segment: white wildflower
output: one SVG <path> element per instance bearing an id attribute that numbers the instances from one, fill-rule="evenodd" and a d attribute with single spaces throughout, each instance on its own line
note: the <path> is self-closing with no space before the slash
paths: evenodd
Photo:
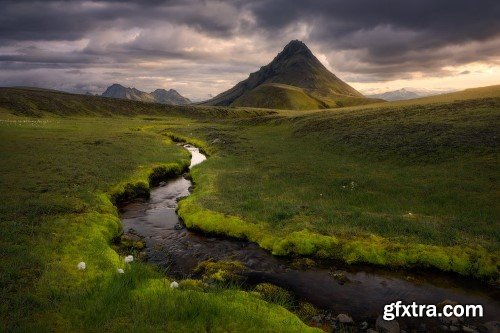
<path id="1" fill-rule="evenodd" d="M 118 268 L 120 269 L 117 269 L 117 273 L 122 274 L 124 274 L 124 270 L 122 268 Z"/>
<path id="2" fill-rule="evenodd" d="M 124 262 L 127 263 L 133 262 L 134 259 L 132 255 L 129 255 L 124 258 Z"/>
<path id="3" fill-rule="evenodd" d="M 174 281 L 170 284 L 170 288 L 175 289 L 173 288 L 178 288 L 179 286 L 179 284 L 175 281 Z"/>
<path id="4" fill-rule="evenodd" d="M 78 270 L 85 270 L 86 268 L 86 263 L 84 262 L 79 262 L 77 266 Z"/>

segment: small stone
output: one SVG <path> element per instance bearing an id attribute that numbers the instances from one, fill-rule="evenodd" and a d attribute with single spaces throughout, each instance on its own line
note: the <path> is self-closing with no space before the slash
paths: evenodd
<path id="1" fill-rule="evenodd" d="M 136 242 L 141 240 L 141 237 L 133 232 L 130 232 L 130 231 L 126 233 L 122 236 L 122 242 Z"/>
<path id="2" fill-rule="evenodd" d="M 478 331 L 471 327 L 467 326 L 462 326 L 462 331 L 468 333 L 478 333 Z"/>
<path id="3" fill-rule="evenodd" d="M 449 305 L 453 306 L 458 305 L 458 302 L 447 299 L 446 299 L 436 305 L 437 309 L 440 311 L 442 311 L 444 306 Z"/>
<path id="4" fill-rule="evenodd" d="M 353 320 L 349 315 L 345 314 L 339 314 L 336 318 L 336 320 L 340 323 L 345 324 L 349 324 L 353 323 Z"/>
<path id="5" fill-rule="evenodd" d="M 400 333 L 400 328 L 399 324 L 396 320 L 388 321 L 384 320 L 382 316 L 379 316 L 376 321 L 376 330 L 382 333 Z"/>
<path id="6" fill-rule="evenodd" d="M 124 270 L 120 268 L 118 270 L 117 268 L 117 273 L 122 274 L 124 274 Z"/>
<path id="7" fill-rule="evenodd" d="M 79 264 L 78 262 L 77 269 L 80 270 L 85 270 L 86 268 L 86 263 L 84 262 L 80 262 Z"/>
<path id="8" fill-rule="evenodd" d="M 332 272 L 330 273 L 333 278 L 335 279 L 342 285 L 351 281 L 350 280 L 346 275 L 345 272 L 339 271 L 335 272 Z"/>

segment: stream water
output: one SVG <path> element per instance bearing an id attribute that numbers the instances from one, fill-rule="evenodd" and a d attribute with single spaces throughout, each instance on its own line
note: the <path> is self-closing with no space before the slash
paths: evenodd
<path id="1" fill-rule="evenodd" d="M 468 318 L 467 323 L 475 324 L 500 319 L 500 293 L 498 289 L 455 277 L 431 272 L 396 272 L 367 266 L 345 266 L 329 263 L 315 268 L 303 269 L 294 268 L 293 259 L 276 257 L 252 243 L 221 237 L 209 236 L 186 229 L 175 211 L 178 200 L 189 195 L 193 183 L 183 175 L 152 190 L 150 200 L 141 202 L 132 202 L 120 208 L 124 232 L 139 235 L 145 240 L 148 261 L 166 269 L 169 275 L 184 278 L 192 275 L 192 271 L 200 262 L 211 259 L 218 260 L 239 260 L 248 267 L 247 284 L 251 285 L 261 282 L 270 282 L 285 288 L 292 292 L 298 298 L 309 302 L 322 309 L 329 310 L 334 314 L 347 313 L 358 322 L 365 321 L 372 323 L 383 311 L 384 305 L 400 300 L 404 303 L 435 304 L 447 299 L 464 304 L 482 304 L 484 309 L 484 317 L 475 320 Z M 438 319 L 398 320 L 403 326 L 411 328 L 424 322 L 430 327 L 441 325 Z M 190 168 L 202 162 L 206 157 L 195 147 L 186 145 L 192 156 Z M 341 281 L 333 275 L 340 272 L 345 279 Z"/>

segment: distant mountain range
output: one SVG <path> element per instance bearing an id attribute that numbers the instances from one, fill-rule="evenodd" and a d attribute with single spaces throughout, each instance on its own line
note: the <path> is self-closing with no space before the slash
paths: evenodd
<path id="1" fill-rule="evenodd" d="M 367 98 L 329 71 L 313 54 L 303 42 L 295 40 L 287 44 L 284 48 L 268 65 L 261 67 L 259 71 L 250 74 L 246 80 L 240 82 L 230 89 L 200 104 L 205 105 L 238 106 L 285 109 L 318 109 L 372 103 L 379 100 Z"/>
<path id="2" fill-rule="evenodd" d="M 132 100 L 139 101 L 175 105 L 184 105 L 192 103 L 188 98 L 181 96 L 176 90 L 172 89 L 168 90 L 162 89 L 157 89 L 150 93 L 144 92 L 139 90 L 135 88 L 128 88 L 123 86 L 119 84 L 113 84 L 106 89 L 102 96 L 107 97 Z"/>
<path id="3" fill-rule="evenodd" d="M 433 90 L 421 89 L 404 88 L 392 91 L 388 91 L 383 93 L 366 95 L 368 97 L 374 98 L 378 98 L 390 101 L 405 100 L 423 97 L 435 95 L 452 92 L 451 90 Z"/>

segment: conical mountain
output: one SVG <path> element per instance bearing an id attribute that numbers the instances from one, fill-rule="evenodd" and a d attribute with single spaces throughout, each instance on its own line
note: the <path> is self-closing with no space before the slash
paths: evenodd
<path id="1" fill-rule="evenodd" d="M 250 74 L 246 80 L 242 81 L 230 89 L 203 103 L 205 105 L 244 106 L 289 109 L 311 109 L 333 107 L 374 102 L 367 98 L 329 71 L 313 54 L 303 42 L 295 40 L 289 43 L 268 65 L 261 67 L 259 71 Z"/>

